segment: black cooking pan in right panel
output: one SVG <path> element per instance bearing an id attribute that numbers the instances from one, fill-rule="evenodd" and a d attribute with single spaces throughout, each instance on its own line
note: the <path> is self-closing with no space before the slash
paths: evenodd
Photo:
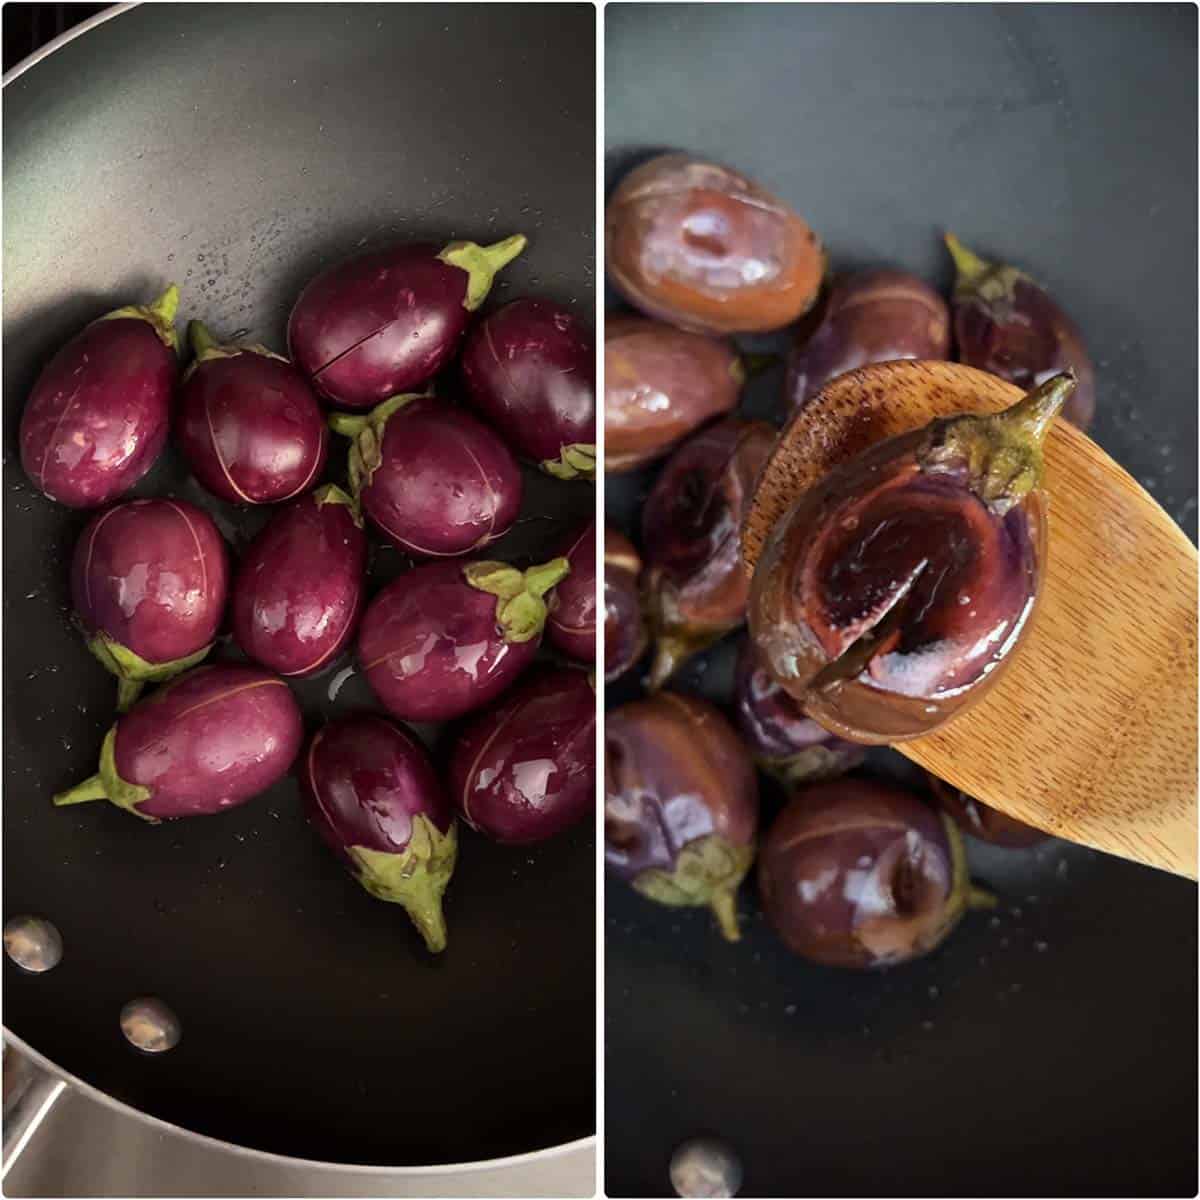
<path id="1" fill-rule="evenodd" d="M 971 912 L 932 954 L 882 972 L 836 969 L 790 954 L 763 915 L 753 870 L 737 896 L 743 940 L 726 943 L 704 909 L 656 905 L 610 873 L 606 896 L 606 1190 L 610 1196 L 723 1194 L 732 1182 L 747 1196 L 1192 1196 L 1197 1188 L 1197 898 L 1195 884 L 1055 840 L 1018 850 L 965 838 L 971 876 L 998 897 L 992 911 Z M 1089 434 L 1140 481 L 1194 541 L 1197 510 L 1197 14 L 1193 5 L 608 4 L 606 11 L 606 191 L 652 154 L 673 149 L 737 168 L 796 209 L 822 238 L 835 274 L 879 266 L 914 273 L 948 298 L 954 273 L 941 236 L 948 229 L 981 253 L 1016 264 L 1041 281 L 1079 326 L 1095 364 L 1097 410 Z M 739 414 L 780 422 L 790 331 L 738 339 L 741 349 L 777 357 L 754 360 Z M 668 685 L 733 715 L 736 632 L 690 660 Z M 662 463 L 607 478 L 607 523 L 645 551 L 642 516 Z M 925 781 L 893 752 L 873 749 L 854 776 L 927 791 Z M 607 688 L 610 710 L 641 696 L 648 658 Z M 771 828 L 785 791 L 760 773 L 763 829 Z M 609 314 L 632 307 L 609 277 Z"/>

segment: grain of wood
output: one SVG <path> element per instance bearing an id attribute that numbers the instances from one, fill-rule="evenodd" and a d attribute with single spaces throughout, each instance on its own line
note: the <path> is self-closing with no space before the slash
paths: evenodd
<path id="1" fill-rule="evenodd" d="M 896 746 L 902 753 L 979 800 L 1057 836 L 1194 878 L 1197 870 L 1197 552 L 1178 527 L 1134 479 L 1079 430 L 1059 420 L 1046 441 L 1044 489 L 1049 501 L 1049 550 L 1041 596 L 1032 627 L 1004 676 L 981 701 L 936 732 Z M 743 556 L 751 570 L 770 530 L 796 499 L 825 472 L 873 443 L 958 411 L 999 411 L 1019 398 L 1019 389 L 991 375 L 953 363 L 898 362 L 865 367 L 833 380 L 782 433 L 761 479 L 743 530 Z"/>

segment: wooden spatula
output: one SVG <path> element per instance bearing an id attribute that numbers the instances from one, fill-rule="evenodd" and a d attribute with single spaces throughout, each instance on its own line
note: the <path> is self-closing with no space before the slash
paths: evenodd
<path id="1" fill-rule="evenodd" d="M 1058 420 L 1045 447 L 1045 492 L 1049 501 L 1049 548 L 1040 603 L 1031 629 L 1006 673 L 981 701 L 934 733 L 896 746 L 903 754 L 981 801 L 1057 836 L 1194 878 L 1197 870 L 1197 552 L 1177 526 L 1134 479 L 1075 427 Z M 743 555 L 752 570 L 769 531 L 797 497 L 826 471 L 878 441 L 957 412 L 1000 410 L 1019 398 L 1021 390 L 993 376 L 959 364 L 903 361 L 865 367 L 833 380 L 785 430 L 764 470 L 743 530 Z"/>

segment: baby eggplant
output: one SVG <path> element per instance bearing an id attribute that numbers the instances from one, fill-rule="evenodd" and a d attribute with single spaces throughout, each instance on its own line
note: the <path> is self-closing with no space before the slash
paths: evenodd
<path id="1" fill-rule="evenodd" d="M 807 338 L 798 339 L 790 355 L 785 388 L 791 414 L 797 412 L 830 380 L 862 365 L 901 359 L 947 359 L 950 348 L 950 314 L 942 297 L 916 276 L 893 270 L 870 270 L 836 279 L 816 330 Z"/>
<path id="2" fill-rule="evenodd" d="M 195 320 L 189 324 L 189 338 L 196 358 L 185 374 L 179 402 L 178 441 L 193 473 L 209 493 L 234 504 L 264 504 L 284 501 L 308 489 L 324 467 L 328 449 L 328 433 L 319 404 L 304 375 L 287 360 L 259 345 L 218 344 L 204 325 Z"/>
<path id="3" fill-rule="evenodd" d="M 432 953 L 442 952 L 448 939 L 441 901 L 457 862 L 457 829 L 449 802 L 424 747 L 407 732 L 379 715 L 364 713 L 333 720 L 312 738 L 304 758 L 299 780 L 309 822 L 367 892 L 379 899 L 402 905 Z"/>
<path id="4" fill-rule="evenodd" d="M 534 659 L 547 616 L 546 594 L 569 573 L 569 565 L 563 557 L 523 571 L 502 562 L 434 563 L 411 569 L 383 589 L 368 606 L 358 634 L 357 655 L 370 686 L 386 708 L 398 718 L 415 721 L 438 721 L 459 717 L 496 699 Z"/>
<path id="5" fill-rule="evenodd" d="M 739 649 L 735 677 L 734 699 L 736 720 L 745 742 L 759 766 L 787 785 L 797 785 L 836 777 L 861 764 L 866 754 L 863 747 L 830 734 L 801 711 L 793 698 L 784 691 L 762 664 L 753 641 L 745 637 Z"/>
<path id="6" fill-rule="evenodd" d="M 753 495 L 755 482 L 775 443 L 776 430 L 765 422 L 730 417 L 693 435 L 674 453 L 659 476 L 643 508 L 644 603 L 655 643 L 655 656 L 647 684 L 652 690 L 660 686 L 692 655 L 703 650 L 745 621 L 749 582 L 740 554 L 740 526 Z"/>
<path id="7" fill-rule="evenodd" d="M 289 317 L 288 342 L 292 359 L 308 375 L 318 393 L 339 407 L 370 410 L 390 397 L 419 388 L 446 364 L 464 336 L 470 316 L 487 297 L 497 272 L 523 252 L 527 240 L 518 234 L 486 247 L 470 242 L 452 242 L 441 248 L 428 244 L 406 244 L 368 253 L 336 264 L 313 279 L 299 297 Z"/>
<path id="8" fill-rule="evenodd" d="M 754 766 L 735 732 L 714 706 L 698 698 L 663 691 L 649 698 L 633 701 L 605 714 L 606 785 L 605 806 L 606 862 L 608 869 L 654 901 L 671 906 L 708 906 L 713 910 L 723 935 L 732 942 L 739 939 L 735 893 L 754 860 L 758 813 L 758 791 Z"/>
<path id="9" fill-rule="evenodd" d="M 681 331 L 640 317 L 610 316 L 605 324 L 605 470 L 613 474 L 632 470 L 665 455 L 696 428 L 735 409 L 745 377 L 740 360 L 730 342 Z"/>
<path id="10" fill-rule="evenodd" d="M 641 609 L 639 586 L 641 561 L 632 543 L 622 533 L 606 528 L 604 558 L 605 642 L 605 680 L 610 682 L 621 676 L 639 660 L 648 646 L 649 636 Z"/>
<path id="11" fill-rule="evenodd" d="M 163 448 L 168 432 L 170 400 L 177 377 L 177 338 L 174 325 L 179 299 L 179 291 L 173 284 L 150 305 L 122 307 L 92 323 L 61 348 L 41 372 L 22 413 L 19 441 L 22 468 L 37 488 L 49 498 L 72 508 L 100 507 L 125 494 L 150 470 Z"/>
<path id="12" fill-rule="evenodd" d="M 932 951 L 945 940 L 968 908 L 992 906 L 994 899 L 970 886 L 962 840 L 954 823 L 896 785 L 862 779 L 848 778 L 799 789 L 770 828 L 759 853 L 758 879 L 761 902 L 767 918 L 791 951 L 815 962 L 837 967 L 876 968 L 896 966 Z"/>
<path id="13" fill-rule="evenodd" d="M 503 434 L 521 456 L 539 465 L 542 470 L 560 479 L 594 478 L 596 458 L 595 352 L 593 334 L 567 309 L 550 301 L 526 298 L 514 301 L 486 317 L 468 336 L 460 363 L 468 397 L 476 409 Z"/>
<path id="14" fill-rule="evenodd" d="M 1050 379 L 1005 412 L 986 416 L 961 414 L 880 443 L 832 471 L 803 495 L 772 531 L 754 572 L 749 609 L 750 629 L 766 666 L 807 715 L 838 736 L 870 744 L 914 738 L 943 724 L 993 685 L 1026 631 L 1038 596 L 1045 550 L 1045 527 L 1040 485 L 1043 440 L 1075 383 L 1070 375 Z"/>
<path id="15" fill-rule="evenodd" d="M 74 549 L 70 582 L 73 607 L 86 636 L 89 650 L 118 680 L 118 710 L 124 713 L 137 698 L 146 682 L 165 681 L 198 664 L 210 650 L 220 625 L 228 589 L 229 567 L 226 546 L 208 514 L 185 501 L 144 498 L 120 504 L 90 519 Z"/>
<path id="16" fill-rule="evenodd" d="M 538 670 L 512 690 L 495 706 L 471 722 L 457 739 L 450 762 L 450 789 L 459 814 L 469 826 L 495 842 L 513 845 L 539 843 L 573 826 L 594 810 L 596 697 L 583 669 L 551 669 Z"/>
<path id="17" fill-rule="evenodd" d="M 596 600 L 595 523 L 593 519 L 572 536 L 562 553 L 571 568 L 567 577 L 557 586 L 546 629 L 550 643 L 563 653 L 582 662 L 594 662 L 596 655 Z"/>
<path id="18" fill-rule="evenodd" d="M 802 218 L 756 183 L 729 168 L 677 153 L 659 156 L 634 169 L 619 185 L 607 207 L 605 225 L 606 265 L 614 286 L 639 310 L 686 330 L 711 333 L 762 332 L 778 329 L 800 318 L 817 300 L 826 260 L 819 240 Z"/>
<path id="19" fill-rule="evenodd" d="M 237 643 L 248 657 L 285 676 L 308 676 L 331 664 L 351 640 L 362 606 L 367 542 L 352 500 L 335 485 L 326 485 L 292 503 L 274 515 L 243 554 L 233 587 L 232 624 Z"/>
<path id="20" fill-rule="evenodd" d="M 519 466 L 502 439 L 468 412 L 429 395 L 400 395 L 387 400 L 366 415 L 335 414 L 329 419 L 333 430 L 352 439 L 349 457 L 349 483 L 354 496 L 376 527 L 403 552 L 425 557 L 457 556 L 483 547 L 503 535 L 518 517 L 524 488 Z"/>
<path id="21" fill-rule="evenodd" d="M 952 300 L 954 329 L 959 361 L 997 375 L 1029 391 L 1060 372 L 1073 371 L 1078 384 L 1063 409 L 1063 417 L 1081 429 L 1087 429 L 1094 415 L 1096 400 L 1093 364 L 1078 327 L 1039 284 L 1013 266 L 985 261 L 966 248 L 953 234 L 945 234 L 945 241 L 956 266 L 957 275 Z"/>
<path id="22" fill-rule="evenodd" d="M 104 799 L 138 816 L 151 821 L 216 813 L 240 805 L 271 787 L 287 774 L 302 745 L 303 729 L 299 708 L 284 680 L 258 667 L 238 664 L 203 665 L 177 677 L 119 718 L 106 735 L 101 749 L 99 773 L 53 799 L 60 806 Z"/>
<path id="23" fill-rule="evenodd" d="M 1047 840 L 1051 836 L 1039 830 L 982 803 L 958 789 L 927 772 L 926 777 L 938 805 L 957 825 L 963 832 L 984 841 L 1007 848 L 1020 849 L 1028 848 Z"/>

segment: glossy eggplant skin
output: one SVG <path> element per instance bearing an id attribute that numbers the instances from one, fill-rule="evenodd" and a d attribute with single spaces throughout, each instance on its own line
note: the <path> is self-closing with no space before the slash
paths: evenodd
<path id="1" fill-rule="evenodd" d="M 604 555 L 605 653 L 605 680 L 610 682 L 618 678 L 635 665 L 649 646 L 649 635 L 641 608 L 639 577 L 642 567 L 640 558 L 633 544 L 622 533 L 606 527 Z"/>
<path id="2" fill-rule="evenodd" d="M 1079 328 L 1041 285 L 1020 270 L 1006 264 L 986 262 L 949 235 L 945 237 L 958 271 L 952 302 L 954 331 L 958 361 L 992 373 L 1027 390 L 1064 371 L 1073 370 L 1078 384 L 1063 408 L 1063 417 L 1081 429 L 1089 428 L 1096 408 L 1095 370 Z"/>
<path id="3" fill-rule="evenodd" d="M 644 604 L 655 643 L 655 660 L 648 682 L 653 689 L 661 685 L 689 656 L 704 649 L 745 622 L 749 582 L 741 557 L 740 528 L 753 496 L 756 481 L 776 441 L 776 430 L 766 422 L 729 417 L 692 435 L 673 454 L 658 477 L 643 510 Z"/>
<path id="4" fill-rule="evenodd" d="M 73 553 L 70 582 L 72 604 L 92 652 L 120 681 L 119 707 L 123 712 L 138 695 L 143 683 L 167 679 L 198 663 L 210 649 L 220 625 L 228 592 L 229 566 L 226 544 L 208 514 L 184 500 L 140 499 L 121 503 L 93 517 L 82 532 Z"/>
<path id="5" fill-rule="evenodd" d="M 594 812 L 596 696 L 584 670 L 551 668 L 534 671 L 488 711 L 475 718 L 459 736 L 450 759 L 450 789 L 458 813 L 467 824 L 493 841 L 510 845 L 539 843 L 564 831 Z"/>
<path id="6" fill-rule="evenodd" d="M 789 357 L 785 391 L 790 415 L 797 413 L 831 379 L 866 364 L 902 359 L 945 360 L 950 352 L 950 313 L 942 297 L 916 276 L 893 270 L 869 270 L 835 279 L 815 332 L 798 338 Z"/>
<path id="7" fill-rule="evenodd" d="M 773 529 L 755 568 L 748 611 L 751 631 L 765 665 L 806 714 L 837 735 L 858 742 L 885 743 L 918 736 L 947 721 L 993 686 L 1027 628 L 1038 597 L 1045 554 L 1045 523 L 1041 495 L 1041 445 L 1073 382 L 1066 374 L 1046 382 L 1009 409 L 989 416 L 960 415 L 882 442 L 836 468 L 803 495 Z"/>
<path id="8" fill-rule="evenodd" d="M 594 478 L 596 446 L 595 345 L 593 335 L 568 308 L 548 300 L 524 298 L 509 303 L 483 319 L 468 335 L 461 359 L 461 369 L 469 402 L 501 433 L 518 454 L 558 478 Z"/>
<path id="9" fill-rule="evenodd" d="M 308 821 L 357 881 L 375 897 L 403 905 L 432 952 L 439 952 L 447 943 L 441 899 L 456 862 L 457 837 L 451 805 L 426 750 L 410 733 L 376 713 L 356 713 L 332 721 L 312 736 L 298 774 Z"/>
<path id="10" fill-rule="evenodd" d="M 173 319 L 178 303 L 178 291 L 172 287 L 150 307 L 123 310 L 92 323 L 58 351 L 39 375 L 22 414 L 19 437 L 21 466 L 33 484 L 47 497 L 69 507 L 85 509 L 103 506 L 123 496 L 149 471 L 161 453 L 168 435 L 171 401 L 179 372 Z"/>
<path id="11" fill-rule="evenodd" d="M 666 324 L 637 317 L 610 315 L 605 324 L 605 471 L 612 473 L 627 472 L 661 457 L 701 425 L 731 412 L 736 406 L 745 376 L 734 347 L 724 340 L 681 331 Z"/>
<path id="12" fill-rule="evenodd" d="M 668 905 L 710 905 L 727 939 L 738 940 L 735 891 L 753 862 L 758 821 L 758 786 L 753 764 L 736 733 L 716 708 L 699 698 L 664 691 L 648 698 L 630 702 L 605 715 L 605 858 L 607 869 L 652 899 Z"/>
<path id="13" fill-rule="evenodd" d="M 740 644 L 735 672 L 734 703 L 736 722 L 744 740 L 759 766 L 789 786 L 834 778 L 860 765 L 866 756 L 861 745 L 836 737 L 803 713 L 793 698 L 786 693 L 762 663 L 752 640 L 747 637 Z"/>
<path id="14" fill-rule="evenodd" d="M 366 417 L 334 416 L 334 428 L 352 436 L 349 470 L 351 485 L 371 523 L 403 552 L 424 558 L 451 557 L 481 549 L 507 532 L 520 513 L 524 485 L 517 461 L 499 436 L 469 412 L 430 395 L 389 400 Z"/>
<path id="15" fill-rule="evenodd" d="M 144 819 L 157 820 L 211 814 L 242 804 L 271 787 L 288 772 L 303 743 L 302 717 L 295 700 L 283 679 L 254 665 L 218 664 L 198 667 L 174 679 L 120 717 L 104 740 L 99 774 L 54 799 L 58 806 L 105 798 Z"/>
<path id="16" fill-rule="evenodd" d="M 591 520 L 570 536 L 561 552 L 570 565 L 570 573 L 556 588 L 555 601 L 547 621 L 546 631 L 549 642 L 559 651 L 580 662 L 591 663 L 596 659 L 596 599 L 595 522 Z"/>
<path id="17" fill-rule="evenodd" d="M 333 485 L 327 485 L 292 502 L 273 516 L 243 554 L 233 586 L 232 623 L 236 641 L 247 656 L 283 676 L 310 676 L 334 662 L 352 638 L 362 609 L 366 560 L 366 539 L 350 498 Z"/>
<path id="18" fill-rule="evenodd" d="M 316 397 L 305 376 L 288 361 L 259 347 L 228 346 L 200 356 L 185 375 L 180 394 L 176 439 L 195 477 L 210 493 L 232 504 L 265 504 L 283 502 L 306 491 L 320 477 L 328 455 L 329 432 Z M 210 337 L 203 345 L 215 346 Z"/>
<path id="19" fill-rule="evenodd" d="M 480 566 L 521 575 L 502 564 L 430 563 L 410 570 L 383 589 L 369 604 L 358 632 L 357 658 L 375 695 L 394 716 L 413 721 L 439 721 L 459 717 L 494 700 L 513 683 L 533 661 L 540 639 L 546 611 L 516 634 L 505 628 L 502 617 L 504 601 L 493 592 L 467 581 Z M 559 558 L 562 569 L 557 578 L 566 573 L 567 563 Z"/>
<path id="20" fill-rule="evenodd" d="M 613 284 L 637 309 L 680 328 L 703 333 L 766 332 L 797 321 L 816 301 L 824 272 L 824 253 L 816 236 L 803 219 L 759 185 L 729 168 L 678 153 L 655 157 L 632 171 L 619 185 L 607 207 L 605 225 L 606 267 Z"/>
<path id="21" fill-rule="evenodd" d="M 927 772 L 926 778 L 939 808 L 952 819 L 963 833 L 998 846 L 1014 849 L 1027 849 L 1048 840 L 1049 835 L 975 799 L 964 792 Z"/>
<path id="22" fill-rule="evenodd" d="M 913 794 L 890 783 L 850 777 L 799 789 L 767 832 L 759 856 L 758 880 L 761 903 L 769 921 L 791 952 L 826 966 L 861 969 L 891 967 L 929 953 L 944 941 L 968 907 L 988 902 L 969 888 L 964 854 L 957 828 Z"/>
<path id="23" fill-rule="evenodd" d="M 313 279 L 299 296 L 288 321 L 288 342 L 292 359 L 309 378 L 319 394 L 338 407 L 359 410 L 371 409 L 394 395 L 414 391 L 444 367 L 464 337 L 471 314 L 486 296 L 495 272 L 522 251 L 526 240 L 519 235 L 487 248 L 468 243 L 400 245 L 363 254 L 332 266 Z"/>

